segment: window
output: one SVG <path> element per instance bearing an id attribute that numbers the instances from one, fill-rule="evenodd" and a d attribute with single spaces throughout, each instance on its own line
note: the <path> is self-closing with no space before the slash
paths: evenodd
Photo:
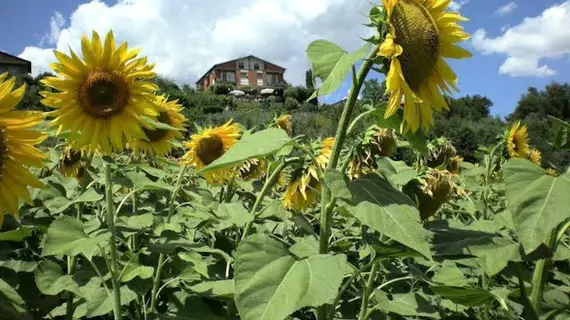
<path id="1" fill-rule="evenodd" d="M 229 72 L 225 71 L 221 73 L 223 74 L 222 75 L 221 80 L 225 82 L 231 82 L 235 83 L 236 81 L 236 77 L 235 72 Z"/>
<path id="2" fill-rule="evenodd" d="M 258 71 L 257 74 L 257 85 L 259 86 L 263 86 L 263 73 L 260 71 Z"/>
<path id="3" fill-rule="evenodd" d="M 254 63 L 254 70 L 259 70 L 260 66 L 259 68 L 259 63 Z"/>
<path id="4" fill-rule="evenodd" d="M 278 84 L 279 82 L 279 75 L 277 74 L 272 73 L 268 73 L 267 76 L 267 83 L 270 85 L 274 84 Z"/>
<path id="5" fill-rule="evenodd" d="M 248 85 L 249 83 L 248 76 L 248 72 L 241 72 L 240 79 L 240 84 L 243 85 Z"/>
<path id="6" fill-rule="evenodd" d="M 244 63 L 243 62 L 239 62 L 238 64 L 238 68 L 240 69 L 244 69 L 245 67 L 244 68 Z"/>

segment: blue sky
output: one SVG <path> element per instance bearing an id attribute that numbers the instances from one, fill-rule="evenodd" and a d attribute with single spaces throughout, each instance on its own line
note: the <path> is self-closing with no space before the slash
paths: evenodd
<path id="1" fill-rule="evenodd" d="M 492 114 L 504 116 L 512 112 L 520 96 L 531 86 L 542 88 L 553 81 L 570 82 L 570 47 L 566 42 L 557 40 L 556 36 L 557 30 L 547 29 L 546 35 L 530 35 L 522 40 L 506 37 L 504 32 L 522 24 L 534 30 L 532 23 L 524 20 L 540 16 L 545 10 L 564 2 L 551 0 L 519 0 L 510 5 L 511 0 L 471 0 L 464 3 L 459 12 L 471 20 L 463 24 L 465 29 L 472 34 L 481 29 L 485 30 L 478 45 L 470 41 L 463 45 L 475 54 L 470 60 L 449 61 L 459 76 L 461 92 L 457 95 L 480 94 L 489 97 L 494 103 Z M 89 17 L 87 7 L 73 19 L 72 15 L 84 1 L 56 0 L 21 0 L 3 2 L 3 9 L 0 13 L 0 29 L 10 31 L 0 33 L 0 49 L 19 56 L 27 46 L 47 49 L 63 45 L 57 40 L 61 29 L 82 30 L 83 24 L 96 28 L 98 21 L 81 21 L 82 17 Z M 259 49 L 254 41 L 248 38 L 243 40 L 249 47 L 235 49 L 235 45 L 227 50 L 241 53 L 251 47 L 254 53 L 259 52 L 262 57 L 272 57 L 286 66 L 293 82 L 304 83 L 301 79 L 304 52 L 303 48 L 306 44 L 286 46 L 293 51 L 284 58 L 282 50 L 276 53 L 268 49 Z M 309 31 L 317 35 L 325 34 L 334 37 L 343 31 L 327 32 L 317 28 L 316 24 L 326 25 L 326 20 L 322 16 L 307 16 L 291 8 L 287 8 L 306 24 Z M 186 0 L 192 11 L 204 11 L 203 15 L 209 14 L 202 7 L 222 1 Z M 196 65 L 187 66 L 188 79 L 192 79 L 213 62 L 206 61 Z M 525 66 L 529 57 L 539 59 L 538 66 L 548 65 L 548 70 L 543 73 L 530 71 Z M 509 56 L 523 59 L 523 63 L 502 73 L 499 70 Z M 347 80 L 340 90 L 326 98 L 327 101 L 335 101 L 345 96 L 350 84 Z M 93 12 L 109 12 L 110 17 L 115 1 L 108 0 L 98 6 Z M 190 25 L 193 30 L 207 24 L 203 32 L 216 32 L 216 27 L 196 20 L 195 25 Z M 183 10 L 172 6 L 168 8 L 162 7 L 156 11 L 166 16 Z M 121 26 L 111 18 L 101 17 L 102 23 L 112 26 L 114 30 L 120 30 Z M 161 70 L 177 79 L 178 75 L 176 66 L 170 68 L 167 63 L 162 63 L 168 65 Z M 53 18 L 56 11 L 63 17 L 53 33 Z M 533 47 L 531 39 L 535 36 L 551 41 L 538 42 Z M 324 9 L 315 5 L 316 10 L 328 10 L 332 16 L 334 7 Z M 157 50 L 156 59 L 164 58 L 164 52 Z M 565 23 L 570 15 L 567 11 L 560 19 Z M 214 59 L 226 58 L 222 53 L 216 52 Z M 135 29 L 140 37 L 144 37 L 145 30 Z M 175 23 L 175 18 L 165 17 L 163 21 Z M 210 57 L 213 53 L 199 52 L 204 57 Z M 500 15 L 497 10 L 503 5 L 506 9 Z M 287 38 L 287 28 L 279 35 Z M 201 51 L 191 45 L 188 50 Z M 560 25 L 560 36 L 565 32 Z M 377 73 L 370 77 L 381 77 Z M 530 42 L 528 46 L 519 43 Z M 158 19 L 149 14 L 150 19 Z M 135 2 L 143 2 L 140 0 L 129 0 Z M 142 44 L 145 39 L 139 39 Z M 181 2 L 171 1 L 175 4 Z M 100 18 L 95 15 L 95 20 Z"/>

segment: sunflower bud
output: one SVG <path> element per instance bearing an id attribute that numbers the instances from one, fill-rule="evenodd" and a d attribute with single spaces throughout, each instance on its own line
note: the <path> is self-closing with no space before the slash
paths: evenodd
<path id="1" fill-rule="evenodd" d="M 461 156 L 457 155 L 453 157 L 452 157 L 450 161 L 448 163 L 446 167 L 446 168 L 450 173 L 455 174 L 460 174 L 461 170 L 460 166 L 463 161 L 463 159 Z"/>
<path id="2" fill-rule="evenodd" d="M 530 149 L 529 153 L 527 154 L 527 158 L 532 162 L 537 165 L 540 165 L 541 163 L 541 153 L 539 150 L 535 149 Z"/>
<path id="3" fill-rule="evenodd" d="M 451 173 L 445 170 L 443 171 L 431 169 L 421 177 L 414 179 L 404 186 L 403 191 L 410 197 L 416 201 L 420 212 L 421 219 L 424 221 L 432 217 L 449 198 L 455 187 L 453 182 Z"/>
<path id="4" fill-rule="evenodd" d="M 64 152 L 59 162 L 59 170 L 64 176 L 69 177 L 74 177 L 80 180 L 83 175 L 83 172 L 80 176 L 80 169 L 82 169 L 83 165 L 81 160 L 83 156 L 82 152 L 69 147 L 64 151 Z"/>

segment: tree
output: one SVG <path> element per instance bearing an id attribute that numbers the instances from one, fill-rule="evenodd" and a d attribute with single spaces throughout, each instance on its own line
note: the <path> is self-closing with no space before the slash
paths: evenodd
<path id="1" fill-rule="evenodd" d="M 378 79 L 369 79 L 364 82 L 362 92 L 362 98 L 366 100 L 370 100 L 374 102 L 378 102 L 387 101 L 388 97 L 385 93 L 386 89 L 385 82 L 383 80 L 381 84 Z"/>
<path id="2" fill-rule="evenodd" d="M 311 69 L 310 69 L 306 71 L 305 80 L 307 89 L 312 91 L 315 89 L 314 80 Z"/>

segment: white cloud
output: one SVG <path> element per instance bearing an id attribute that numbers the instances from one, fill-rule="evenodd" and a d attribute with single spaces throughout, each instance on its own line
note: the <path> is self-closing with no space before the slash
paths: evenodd
<path id="1" fill-rule="evenodd" d="M 50 23 L 50 32 L 41 38 L 40 43 L 40 47 L 47 43 L 51 45 L 56 44 L 59 37 L 60 31 L 64 25 L 66 21 L 62 14 L 56 10 L 51 18 Z"/>
<path id="2" fill-rule="evenodd" d="M 500 16 L 505 16 L 512 12 L 513 11 L 519 6 L 513 1 L 514 2 L 511 2 L 498 8 L 494 13 Z"/>
<path id="3" fill-rule="evenodd" d="M 453 11 L 458 11 L 462 6 L 466 5 L 469 1 L 470 0 L 459 0 L 455 1 L 452 1 L 449 6 L 449 8 Z"/>
<path id="4" fill-rule="evenodd" d="M 156 63 L 155 71 L 180 83 L 193 83 L 213 64 L 236 58 L 244 54 L 252 54 L 287 68 L 285 80 L 297 84 L 304 83 L 304 76 L 309 64 L 305 56 L 305 48 L 311 41 L 321 38 L 329 39 L 349 50 L 354 50 L 363 44 L 361 38 L 368 37 L 372 31 L 363 26 L 370 6 L 368 0 L 217 0 L 182 0 L 176 1 L 122 0 L 111 6 L 96 0 L 78 6 L 69 19 L 69 27 L 61 29 L 61 24 L 54 23 L 56 32 L 49 32 L 58 40 L 53 42 L 57 49 L 67 53 L 69 46 L 79 52 L 81 35 L 85 33 L 90 35 L 92 28 L 102 35 L 112 28 L 117 41 L 128 41 L 130 46 L 142 47 L 142 55 L 148 56 L 150 62 Z M 50 62 L 54 61 L 52 48 L 40 48 L 32 46 L 24 49 L 20 56 L 33 62 L 34 73 L 46 71 Z"/>
<path id="5" fill-rule="evenodd" d="M 557 72 L 545 64 L 541 64 L 541 60 L 547 58 L 560 58 L 570 53 L 570 28 L 564 27 L 570 25 L 570 0 L 564 3 L 555 5 L 542 12 L 539 16 L 526 18 L 518 25 L 507 28 L 502 35 L 495 38 L 488 37 L 484 29 L 477 30 L 473 35 L 472 43 L 476 49 L 484 54 L 506 54 L 507 58 L 500 68 L 499 72 L 513 77 L 524 76 L 545 77 L 553 75 Z"/>

